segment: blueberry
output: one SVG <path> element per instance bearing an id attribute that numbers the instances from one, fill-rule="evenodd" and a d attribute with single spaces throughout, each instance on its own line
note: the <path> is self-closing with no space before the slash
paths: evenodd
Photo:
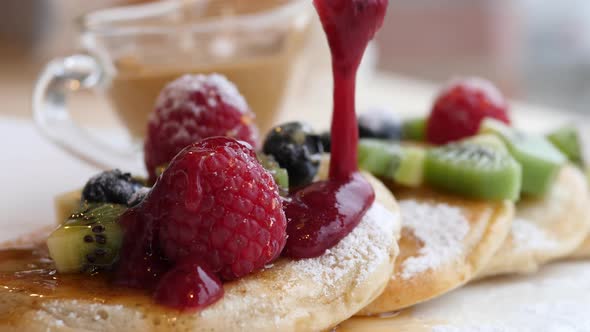
<path id="1" fill-rule="evenodd" d="M 132 207 L 137 205 L 143 201 L 147 196 L 150 191 L 150 187 L 141 187 L 132 194 L 129 198 L 127 202 L 127 206 Z"/>
<path id="2" fill-rule="evenodd" d="M 358 117 L 359 135 L 362 138 L 374 138 L 394 140 L 401 140 L 402 136 L 402 124 L 400 119 L 390 113 L 382 111 L 370 111 L 370 112 L 362 114 Z"/>
<path id="3" fill-rule="evenodd" d="M 311 183 L 318 171 L 323 151 L 321 140 L 319 135 L 315 134 L 309 125 L 298 122 L 291 122 L 273 128 L 267 136 L 263 146 L 263 153 L 272 155 L 282 168 L 286 169 L 288 173 L 290 188 L 296 188 Z"/>
<path id="4" fill-rule="evenodd" d="M 325 132 L 320 135 L 320 138 L 323 149 L 323 151 L 329 153 L 331 150 L 331 134 L 328 130 L 328 132 Z"/>
<path id="5" fill-rule="evenodd" d="M 142 183 L 134 178 L 128 173 L 123 173 L 119 170 L 109 170 L 101 173 L 91 178 L 84 187 L 82 193 L 82 200 L 93 203 L 110 203 L 127 205 L 131 198 L 136 192 L 144 187 Z"/>

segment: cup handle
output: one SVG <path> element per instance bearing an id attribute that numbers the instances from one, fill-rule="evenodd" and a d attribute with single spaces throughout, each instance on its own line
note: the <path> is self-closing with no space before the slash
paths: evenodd
<path id="1" fill-rule="evenodd" d="M 35 87 L 33 97 L 33 117 L 36 125 L 43 135 L 62 149 L 84 161 L 101 169 L 118 168 L 133 171 L 139 171 L 141 158 L 139 158 L 140 151 L 129 142 L 115 146 L 92 135 L 85 129 L 77 125 L 72 119 L 66 106 L 66 102 L 68 95 L 80 90 L 96 88 L 103 77 L 103 71 L 97 61 L 91 56 L 79 54 L 53 60 L 45 68 L 39 78 Z"/>

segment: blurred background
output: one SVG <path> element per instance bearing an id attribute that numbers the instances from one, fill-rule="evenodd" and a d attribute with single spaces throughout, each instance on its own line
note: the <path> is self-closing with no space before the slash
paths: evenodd
<path id="1" fill-rule="evenodd" d="M 392 0 L 385 26 L 378 37 L 377 69 L 427 81 L 440 82 L 457 75 L 480 75 L 494 81 L 508 97 L 585 113 L 590 103 L 590 0 L 543 1 L 525 0 Z M 1 113 L 29 115 L 30 111 L 29 98 L 5 98 L 9 96 L 30 94 L 36 76 L 44 64 L 53 57 L 71 53 L 78 49 L 76 19 L 84 13 L 100 8 L 140 2 L 140 0 L 107 0 L 95 1 L 73 0 L 1 0 L 0 8 L 0 94 L 4 100 Z"/>

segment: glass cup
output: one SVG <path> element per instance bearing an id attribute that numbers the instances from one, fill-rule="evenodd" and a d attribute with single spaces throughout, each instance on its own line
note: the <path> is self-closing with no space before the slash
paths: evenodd
<path id="1" fill-rule="evenodd" d="M 54 60 L 48 64 L 38 79 L 33 98 L 33 115 L 37 126 L 47 138 L 81 159 L 101 168 L 118 167 L 137 170 L 148 118 L 159 92 L 165 84 L 186 73 L 221 73 L 236 84 L 256 114 L 256 121 L 262 133 L 269 129 L 279 115 L 286 95 L 301 68 L 313 11 L 309 0 L 176 0 L 113 8 L 95 12 L 81 18 L 82 44 L 86 52 Z M 105 139 L 91 135 L 88 130 L 73 121 L 66 106 L 67 97 L 72 93 L 84 89 L 94 89 L 105 94 L 131 138 L 129 144 L 108 144 Z"/>

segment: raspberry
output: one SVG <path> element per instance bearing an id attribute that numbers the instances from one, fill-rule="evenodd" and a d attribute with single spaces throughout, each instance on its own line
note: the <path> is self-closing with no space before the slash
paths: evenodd
<path id="1" fill-rule="evenodd" d="M 154 293 L 154 297 L 157 302 L 166 306 L 183 310 L 192 309 L 201 309 L 217 301 L 223 296 L 224 290 L 221 282 L 214 274 L 197 262 L 187 262 L 177 265 L 163 276 Z"/>
<path id="2" fill-rule="evenodd" d="M 168 163 L 177 153 L 190 144 L 208 137 L 219 136 L 227 136 L 248 142 L 251 146 L 256 146 L 258 135 L 258 130 L 254 123 L 255 116 L 235 86 L 224 77 L 216 74 L 208 76 L 200 75 L 185 75 L 170 83 L 163 89 L 157 100 L 154 112 L 150 116 L 144 148 L 146 166 L 152 181 L 156 178 L 155 169 Z"/>
<path id="3" fill-rule="evenodd" d="M 494 85 L 488 81 L 477 78 L 468 78 L 451 83 L 437 98 L 427 123 L 426 134 L 428 141 L 434 144 L 444 144 L 474 135 L 478 132 L 482 120 L 487 117 L 491 117 L 509 124 L 508 109 L 507 103 L 502 95 Z"/>
<path id="4" fill-rule="evenodd" d="M 159 243 L 166 257 L 174 262 L 196 257 L 201 259 L 211 268 L 212 272 L 217 273 L 225 280 L 236 279 L 259 269 L 279 255 L 286 242 L 286 220 L 277 186 L 271 174 L 260 165 L 253 150 L 245 144 L 234 139 L 223 137 L 215 137 L 203 140 L 187 147 L 176 156 L 156 183 L 151 195 L 146 198 L 149 215 L 160 216 Z"/>

